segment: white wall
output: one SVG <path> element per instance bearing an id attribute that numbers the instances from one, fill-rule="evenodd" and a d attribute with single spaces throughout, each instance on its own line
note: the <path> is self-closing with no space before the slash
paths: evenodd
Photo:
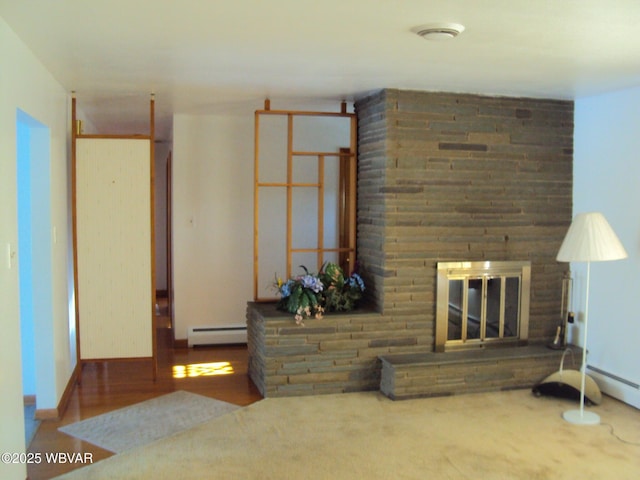
<path id="1" fill-rule="evenodd" d="M 246 302 L 252 298 L 253 202 L 253 112 L 231 116 L 175 115 L 173 123 L 173 235 L 174 311 L 175 339 L 186 339 L 188 326 L 207 325 L 244 325 Z"/>
<path id="2" fill-rule="evenodd" d="M 636 384 L 640 384 L 640 310 L 637 301 L 640 282 L 640 170 L 640 87 L 623 91 L 577 100 L 575 104 L 574 213 L 599 211 L 603 213 L 627 250 L 629 259 L 591 264 L 591 284 L 589 300 L 588 348 L 589 352 L 588 364 Z M 599 384 L 602 390 L 640 408 L 640 391 L 623 383 L 589 371 Z M 577 276 L 575 290 L 576 309 L 583 312 L 586 271 L 583 264 L 573 264 L 572 269 Z"/>
<path id="3" fill-rule="evenodd" d="M 53 325 L 50 339 L 53 355 L 46 367 L 48 376 L 53 379 L 54 391 L 38 392 L 38 409 L 56 408 L 75 364 L 69 343 L 68 234 L 68 176 L 69 100 L 67 94 L 0 17 L 0 43 L 2 50 L 0 57 L 0 159 L 0 326 L 2 333 L 0 337 L 0 416 L 0 452 L 24 452 L 24 436 L 20 341 L 18 274 L 18 250 L 16 163 L 16 111 L 20 109 L 48 127 L 51 133 L 50 143 L 51 167 L 51 225 L 56 229 L 55 242 L 51 245 L 53 289 Z M 0 463 L 0 477 L 9 479 L 26 478 L 25 466 Z M 8 249 L 16 253 L 9 265 Z"/>
<path id="4" fill-rule="evenodd" d="M 263 107 L 260 103 L 236 109 L 235 114 L 219 115 L 175 115 L 173 121 L 173 238 L 174 308 L 175 339 L 186 339 L 189 326 L 245 325 L 246 303 L 253 299 L 254 111 Z M 349 122 L 343 120 L 330 124 L 304 119 L 296 121 L 294 149 L 308 151 L 336 151 L 340 147 L 349 147 Z M 260 151 L 286 152 L 286 128 L 263 137 L 263 132 L 268 130 L 266 122 L 261 124 Z M 340 102 L 309 102 L 303 105 L 290 105 L 271 100 L 278 110 L 288 109 L 310 111 L 340 111 Z M 260 287 L 271 282 L 277 272 L 284 277 L 284 267 L 269 269 L 264 278 L 259 278 Z M 277 181 L 272 178 L 261 181 Z M 312 271 L 316 265 L 308 265 Z"/>

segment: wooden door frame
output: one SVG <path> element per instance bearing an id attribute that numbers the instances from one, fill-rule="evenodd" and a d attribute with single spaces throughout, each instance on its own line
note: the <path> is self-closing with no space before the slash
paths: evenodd
<path id="1" fill-rule="evenodd" d="M 168 308 L 173 336 L 173 340 L 175 343 L 175 334 L 173 310 L 173 283 L 172 230 L 172 153 L 170 150 L 165 167 L 166 171 L 166 246 L 167 296 Z"/>

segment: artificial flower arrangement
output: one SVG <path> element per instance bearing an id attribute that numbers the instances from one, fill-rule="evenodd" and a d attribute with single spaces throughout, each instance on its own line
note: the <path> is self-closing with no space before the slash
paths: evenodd
<path id="1" fill-rule="evenodd" d="M 366 288 L 360 275 L 356 273 L 346 276 L 342 269 L 336 263 L 326 263 L 317 274 L 310 274 L 306 266 L 300 265 L 306 274 L 290 278 L 286 282 L 277 276 L 275 286 L 281 297 L 277 304 L 277 308 L 294 314 L 295 321 L 299 325 L 304 325 L 303 320 L 309 318 L 322 319 L 324 312 L 337 311 L 349 311 L 356 307 L 357 303 L 362 297 L 362 293 Z"/>

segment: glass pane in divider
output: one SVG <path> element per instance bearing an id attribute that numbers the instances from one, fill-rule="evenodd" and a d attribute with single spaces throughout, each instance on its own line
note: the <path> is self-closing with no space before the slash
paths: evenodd
<path id="1" fill-rule="evenodd" d="M 324 252 L 323 255 L 323 264 L 330 263 L 334 263 L 338 264 L 339 259 L 338 257 L 338 253 L 336 252 Z M 346 275 L 348 275 L 352 272 L 345 272 Z"/>
<path id="2" fill-rule="evenodd" d="M 259 191 L 260 205 L 258 223 L 258 247 L 260 254 L 259 258 L 257 284 L 257 298 L 275 298 L 277 293 L 273 286 L 276 274 L 283 278 L 287 276 L 286 267 L 286 189 L 279 187 L 261 187 Z"/>
<path id="3" fill-rule="evenodd" d="M 306 116 L 294 116 L 293 127 L 293 151 L 316 152 L 337 152 L 341 148 L 350 146 L 350 132 L 351 122 L 350 118 L 346 117 Z"/>
<path id="4" fill-rule="evenodd" d="M 317 274 L 320 267 L 317 264 L 317 254 L 314 252 L 294 252 L 292 255 L 292 276 L 304 275 L 305 272 L 302 266 L 306 267 L 309 273 L 314 275 Z"/>
<path id="5" fill-rule="evenodd" d="M 318 249 L 318 189 L 314 187 L 294 187 L 292 193 L 292 249 Z"/>
<path id="6" fill-rule="evenodd" d="M 293 156 L 292 165 L 292 182 L 295 183 L 318 184 L 320 179 L 318 177 L 318 168 L 319 160 L 318 156 Z"/>
<path id="7" fill-rule="evenodd" d="M 258 163 L 259 167 L 258 180 L 261 183 L 285 183 L 287 180 L 287 116 L 275 116 L 263 115 L 260 117 L 259 130 L 259 154 Z"/>
<path id="8" fill-rule="evenodd" d="M 324 185 L 324 248 L 337 248 L 339 245 L 339 207 L 340 198 L 339 179 L 339 157 L 325 157 Z"/>

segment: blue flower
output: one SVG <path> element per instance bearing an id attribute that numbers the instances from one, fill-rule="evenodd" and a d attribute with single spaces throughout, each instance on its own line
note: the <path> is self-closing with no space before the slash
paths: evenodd
<path id="1" fill-rule="evenodd" d="M 302 287 L 311 289 L 314 293 L 318 293 L 323 290 L 323 285 L 319 278 L 315 277 L 311 275 L 306 275 L 301 278 Z"/>
<path id="2" fill-rule="evenodd" d="M 276 308 L 295 314 L 296 323 L 302 324 L 303 320 L 314 317 L 320 319 L 325 311 L 349 311 L 356 307 L 358 302 L 362 297 L 361 293 L 365 288 L 364 282 L 360 276 L 354 273 L 350 277 L 346 277 L 342 269 L 334 263 L 323 264 L 318 274 L 311 274 L 305 266 L 299 265 L 304 270 L 304 274 L 293 277 L 284 282 L 276 275 L 274 285 L 281 297 Z"/>
<path id="3" fill-rule="evenodd" d="M 358 287 L 363 292 L 365 289 L 364 281 L 362 279 L 357 273 L 353 273 L 349 279 L 349 286 L 352 288 Z"/>
<path id="4" fill-rule="evenodd" d="M 291 295 L 291 286 L 295 283 L 291 280 L 289 280 L 281 286 L 280 291 L 283 298 L 285 298 Z"/>

